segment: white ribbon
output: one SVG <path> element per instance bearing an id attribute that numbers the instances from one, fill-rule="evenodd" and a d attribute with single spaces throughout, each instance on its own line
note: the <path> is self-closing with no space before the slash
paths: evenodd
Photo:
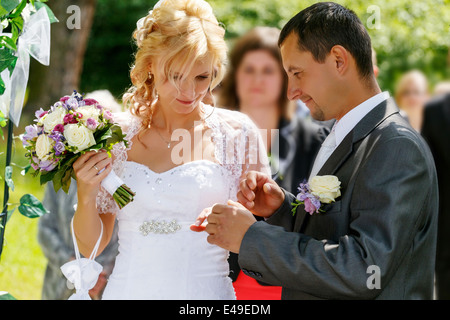
<path id="1" fill-rule="evenodd" d="M 71 261 L 61 266 L 61 270 L 67 280 L 75 286 L 76 291 L 68 300 L 91 300 L 89 295 L 89 291 L 94 287 L 98 280 L 99 276 L 102 271 L 103 267 L 99 263 L 94 260 L 89 259 L 85 258 L 81 258 L 76 260 Z"/>
<path id="2" fill-rule="evenodd" d="M 68 298 L 71 300 L 90 300 L 89 291 L 94 287 L 103 268 L 95 259 L 102 238 L 103 230 L 103 224 L 101 221 L 101 230 L 100 235 L 89 258 L 81 258 L 78 248 L 73 226 L 73 218 L 71 219 L 71 226 L 72 236 L 76 258 L 75 260 L 66 263 L 62 266 L 60 268 L 63 274 L 67 279 L 71 283 L 75 286 L 76 292 Z"/>
<path id="3" fill-rule="evenodd" d="M 17 127 L 19 123 L 24 101 L 25 94 L 29 76 L 30 55 L 44 65 L 48 66 L 50 59 L 50 21 L 45 7 L 43 7 L 34 14 L 30 16 L 29 20 L 24 22 L 24 28 L 22 33 L 19 37 L 17 48 L 17 54 L 18 58 L 13 72 L 10 77 L 8 69 L 6 69 L 0 74 L 5 84 L 5 92 L 0 97 L 0 109 L 5 115 L 9 114 L 9 118 Z"/>
<path id="4" fill-rule="evenodd" d="M 116 175 L 114 171 L 112 171 L 102 180 L 101 185 L 106 191 L 112 195 L 116 192 L 116 191 L 124 182 Z"/>

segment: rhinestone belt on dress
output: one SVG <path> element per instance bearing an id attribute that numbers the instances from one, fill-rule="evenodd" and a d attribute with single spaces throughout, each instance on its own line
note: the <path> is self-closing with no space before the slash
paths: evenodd
<path id="1" fill-rule="evenodd" d="M 174 233 L 179 230 L 181 229 L 181 227 L 177 222 L 175 219 L 170 222 L 164 221 L 166 220 L 158 221 L 152 220 L 151 222 L 145 221 L 140 225 L 139 230 L 143 236 L 147 236 L 150 233 L 161 234 L 165 234 Z"/>

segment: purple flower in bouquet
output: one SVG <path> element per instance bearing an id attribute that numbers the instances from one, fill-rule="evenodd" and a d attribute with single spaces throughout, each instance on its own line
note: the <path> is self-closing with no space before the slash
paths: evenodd
<path id="1" fill-rule="evenodd" d="M 78 121 L 75 116 L 75 115 L 70 113 L 65 115 L 63 121 L 64 121 L 64 125 L 70 124 L 74 124 L 78 123 Z"/>
<path id="2" fill-rule="evenodd" d="M 66 149 L 65 144 L 63 142 L 59 141 L 58 142 L 57 141 L 53 147 L 54 151 L 55 149 L 55 155 L 58 156 L 64 153 Z"/>
<path id="3" fill-rule="evenodd" d="M 35 170 L 39 170 L 39 166 L 40 160 L 35 156 L 30 157 L 32 158 L 31 164 L 30 162 L 32 168 Z"/>
<path id="4" fill-rule="evenodd" d="M 98 123 L 95 119 L 91 118 L 89 118 L 86 120 L 86 124 L 87 128 L 91 130 L 95 130 L 97 128 L 98 124 Z"/>
<path id="5" fill-rule="evenodd" d="M 27 140 L 31 140 L 35 138 L 37 138 L 38 134 L 38 129 L 37 125 L 28 125 L 30 126 L 26 126 L 25 129 L 26 133 L 23 135 L 22 140 L 22 141 Z"/>
<path id="6" fill-rule="evenodd" d="M 64 126 L 63 124 L 59 124 L 55 126 L 53 130 L 53 131 L 57 131 L 61 133 L 65 132 L 64 131 Z"/>
<path id="7" fill-rule="evenodd" d="M 76 98 L 72 97 L 68 97 L 70 98 L 66 100 L 65 103 L 68 108 L 68 110 L 76 110 L 79 106 L 79 102 Z"/>
<path id="8" fill-rule="evenodd" d="M 44 161 L 40 161 L 39 166 L 40 169 L 44 171 L 51 171 L 57 166 L 58 162 L 57 160 L 42 160 Z"/>
<path id="9" fill-rule="evenodd" d="M 113 117 L 112 113 L 108 110 L 104 110 L 103 117 L 105 119 L 109 121 L 113 121 Z"/>
<path id="10" fill-rule="evenodd" d="M 49 135 L 47 136 L 56 142 L 64 141 L 65 139 L 63 134 L 59 131 L 53 130 L 53 132 Z"/>
<path id="11" fill-rule="evenodd" d="M 61 107 L 65 107 L 65 104 L 59 101 L 57 102 L 52 106 L 51 105 L 50 111 L 52 112 L 56 110 L 57 108 Z"/>
<path id="12" fill-rule="evenodd" d="M 99 103 L 94 99 L 90 98 L 89 98 L 85 99 L 84 98 L 84 103 L 86 106 L 95 105 Z"/>
<path id="13" fill-rule="evenodd" d="M 47 111 L 45 111 L 41 108 L 35 112 L 35 115 L 37 119 L 41 118 L 42 117 L 49 112 Z"/>
<path id="14" fill-rule="evenodd" d="M 60 101 L 64 103 L 71 97 L 69 96 L 65 96 L 61 98 L 60 97 Z"/>

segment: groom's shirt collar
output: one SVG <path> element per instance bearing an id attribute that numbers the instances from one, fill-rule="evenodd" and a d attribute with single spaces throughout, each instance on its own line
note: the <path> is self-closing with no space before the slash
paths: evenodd
<path id="1" fill-rule="evenodd" d="M 372 110 L 383 101 L 387 100 L 390 96 L 389 92 L 385 91 L 387 92 L 382 92 L 370 98 L 357 106 L 344 115 L 340 120 L 335 123 L 333 130 L 335 130 L 336 146 L 340 146 L 339 145 L 350 131 Z"/>

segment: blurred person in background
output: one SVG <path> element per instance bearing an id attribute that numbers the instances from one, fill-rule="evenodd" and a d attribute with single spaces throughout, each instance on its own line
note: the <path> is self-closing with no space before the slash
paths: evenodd
<path id="1" fill-rule="evenodd" d="M 450 199 L 450 90 L 447 93 L 443 92 L 434 97 L 425 107 L 422 131 L 422 135 L 428 143 L 434 158 L 438 177 L 439 195 L 439 207 L 438 230 L 436 262 L 436 298 L 440 300 L 450 300 L 450 250 L 447 248 L 450 243 L 450 207 L 448 199 Z"/>
<path id="2" fill-rule="evenodd" d="M 436 96 L 445 94 L 450 93 L 450 81 L 443 81 L 436 84 L 433 93 L 433 95 Z"/>
<path id="3" fill-rule="evenodd" d="M 395 91 L 395 100 L 400 109 L 403 116 L 408 119 L 411 125 L 416 131 L 420 132 L 422 124 L 424 107 L 429 98 L 429 91 L 427 78 L 420 70 L 411 70 L 403 75 L 398 82 Z"/>
<path id="4" fill-rule="evenodd" d="M 59 268 L 67 262 L 75 259 L 75 254 L 70 227 L 70 223 L 75 211 L 74 206 L 77 202 L 77 187 L 76 180 L 72 179 L 70 187 L 67 194 L 61 189 L 55 192 L 52 182 L 47 183 L 43 202 L 49 213 L 40 218 L 38 226 L 38 241 L 48 262 L 44 278 L 42 293 L 42 300 L 66 300 L 75 292 L 73 285 L 69 284 Z M 117 229 L 114 229 L 113 239 L 108 246 L 96 259 L 104 268 L 95 287 L 89 293 L 92 299 L 96 300 L 100 299 L 108 277 L 111 274 L 118 251 L 117 236 Z M 114 98 L 108 90 L 97 90 L 86 95 L 85 98 L 92 98 L 98 101 L 103 106 L 114 113 L 122 111 L 122 107 Z"/>
<path id="5" fill-rule="evenodd" d="M 271 157 L 273 178 L 280 186 L 292 192 L 296 192 L 299 184 L 308 178 L 313 162 L 322 142 L 326 138 L 327 129 L 297 114 L 295 102 L 290 102 L 287 97 L 287 76 L 283 69 L 280 51 L 278 45 L 279 29 L 270 27 L 256 27 L 245 34 L 236 41 L 230 55 L 229 69 L 223 81 L 217 98 L 218 106 L 243 112 L 249 116 L 260 129 L 264 129 L 263 137 L 266 132 L 274 134 L 267 134 L 267 151 L 275 150 Z M 234 282 L 237 299 L 281 299 L 281 287 L 265 286 L 262 282 L 258 282 L 242 273 L 238 264 L 238 255 L 230 252 L 230 276 Z"/>
<path id="6" fill-rule="evenodd" d="M 378 78 L 379 72 L 379 68 L 378 66 L 377 55 L 375 50 L 372 46 L 372 62 L 375 78 Z"/>

